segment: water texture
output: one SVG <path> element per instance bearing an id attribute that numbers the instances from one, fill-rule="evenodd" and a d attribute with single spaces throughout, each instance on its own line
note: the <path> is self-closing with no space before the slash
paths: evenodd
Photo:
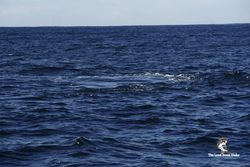
<path id="1" fill-rule="evenodd" d="M 0 166 L 23 166 L 27 167 L 46 166 L 65 166 L 69 167 L 84 166 L 117 166 L 122 167 L 187 166 L 245 166 L 249 164 L 250 147 L 249 143 L 250 99 L 250 24 L 236 24 L 234 25 L 173 26 L 90 27 L 51 27 L 29 28 L 0 28 L 0 162 Z M 228 147 L 231 153 L 238 153 L 241 157 L 208 157 L 208 153 L 221 153 L 216 144 L 220 137 L 228 138 Z"/>

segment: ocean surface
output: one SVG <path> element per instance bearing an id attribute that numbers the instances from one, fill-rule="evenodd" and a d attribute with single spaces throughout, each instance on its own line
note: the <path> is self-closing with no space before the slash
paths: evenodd
<path id="1" fill-rule="evenodd" d="M 33 167 L 75 167 L 82 166 L 131 167 L 202 166 L 206 167 L 225 166 L 248 166 L 250 162 L 250 131 L 249 127 L 250 119 L 250 24 L 235 24 L 231 25 L 148 26 L 102 27 L 54 27 L 20 28 L 0 28 L 0 167 L 14 166 Z M 224 137 L 228 139 L 227 147 L 230 152 L 241 156 L 221 157 L 209 157 L 207 153 L 220 154 L 217 144 L 219 137 Z"/>

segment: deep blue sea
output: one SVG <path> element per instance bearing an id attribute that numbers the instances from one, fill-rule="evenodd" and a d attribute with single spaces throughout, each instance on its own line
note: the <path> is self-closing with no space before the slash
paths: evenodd
<path id="1" fill-rule="evenodd" d="M 26 28 L 0 28 L 0 167 L 7 167 L 18 166 L 23 167 L 93 167 L 97 166 L 112 167 L 165 167 L 169 166 L 182 167 L 248 166 L 250 162 L 250 131 L 249 127 L 250 119 L 250 24 L 235 24 L 231 25 L 200 25 L 178 26 L 141 26 L 107 27 L 48 27 Z M 221 154 L 216 144 L 221 137 L 227 138 L 227 148 L 230 154 L 237 154 L 240 156 L 220 157 L 211 157 L 207 154 Z"/>

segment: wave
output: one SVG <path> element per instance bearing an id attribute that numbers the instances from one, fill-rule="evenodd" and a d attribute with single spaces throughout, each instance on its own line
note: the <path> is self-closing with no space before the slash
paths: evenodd
<path id="1" fill-rule="evenodd" d="M 199 77 L 201 81 L 206 81 L 210 86 L 223 85 L 238 85 L 249 86 L 250 80 L 250 75 L 248 72 L 244 71 L 237 70 L 235 71 L 218 71 L 206 73 L 201 73 L 200 72 Z"/>
<path id="2" fill-rule="evenodd" d="M 34 64 L 29 64 L 31 63 L 24 65 L 27 66 L 23 69 L 20 69 L 18 73 L 24 75 L 49 75 L 53 74 L 62 73 L 68 71 L 77 71 L 77 69 L 74 69 L 70 64 L 56 65 L 58 66 L 53 65 L 49 66 L 51 65 Z"/>

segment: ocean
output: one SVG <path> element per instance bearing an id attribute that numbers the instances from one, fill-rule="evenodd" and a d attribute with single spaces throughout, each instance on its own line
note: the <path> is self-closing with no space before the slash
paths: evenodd
<path id="1" fill-rule="evenodd" d="M 229 25 L 144 26 L 96 27 L 28 27 L 13 28 L 7 27 L 0 28 L 0 148 L 0 166 L 5 167 L 13 166 L 34 167 L 46 166 L 53 167 L 102 166 L 109 167 L 113 166 L 122 167 L 200 166 L 208 167 L 221 166 L 249 166 L 250 146 L 249 140 L 250 134 L 249 126 L 250 118 L 250 24 L 233 24 Z M 227 156 L 223 155 L 217 145 L 221 137 L 227 138 Z"/>

